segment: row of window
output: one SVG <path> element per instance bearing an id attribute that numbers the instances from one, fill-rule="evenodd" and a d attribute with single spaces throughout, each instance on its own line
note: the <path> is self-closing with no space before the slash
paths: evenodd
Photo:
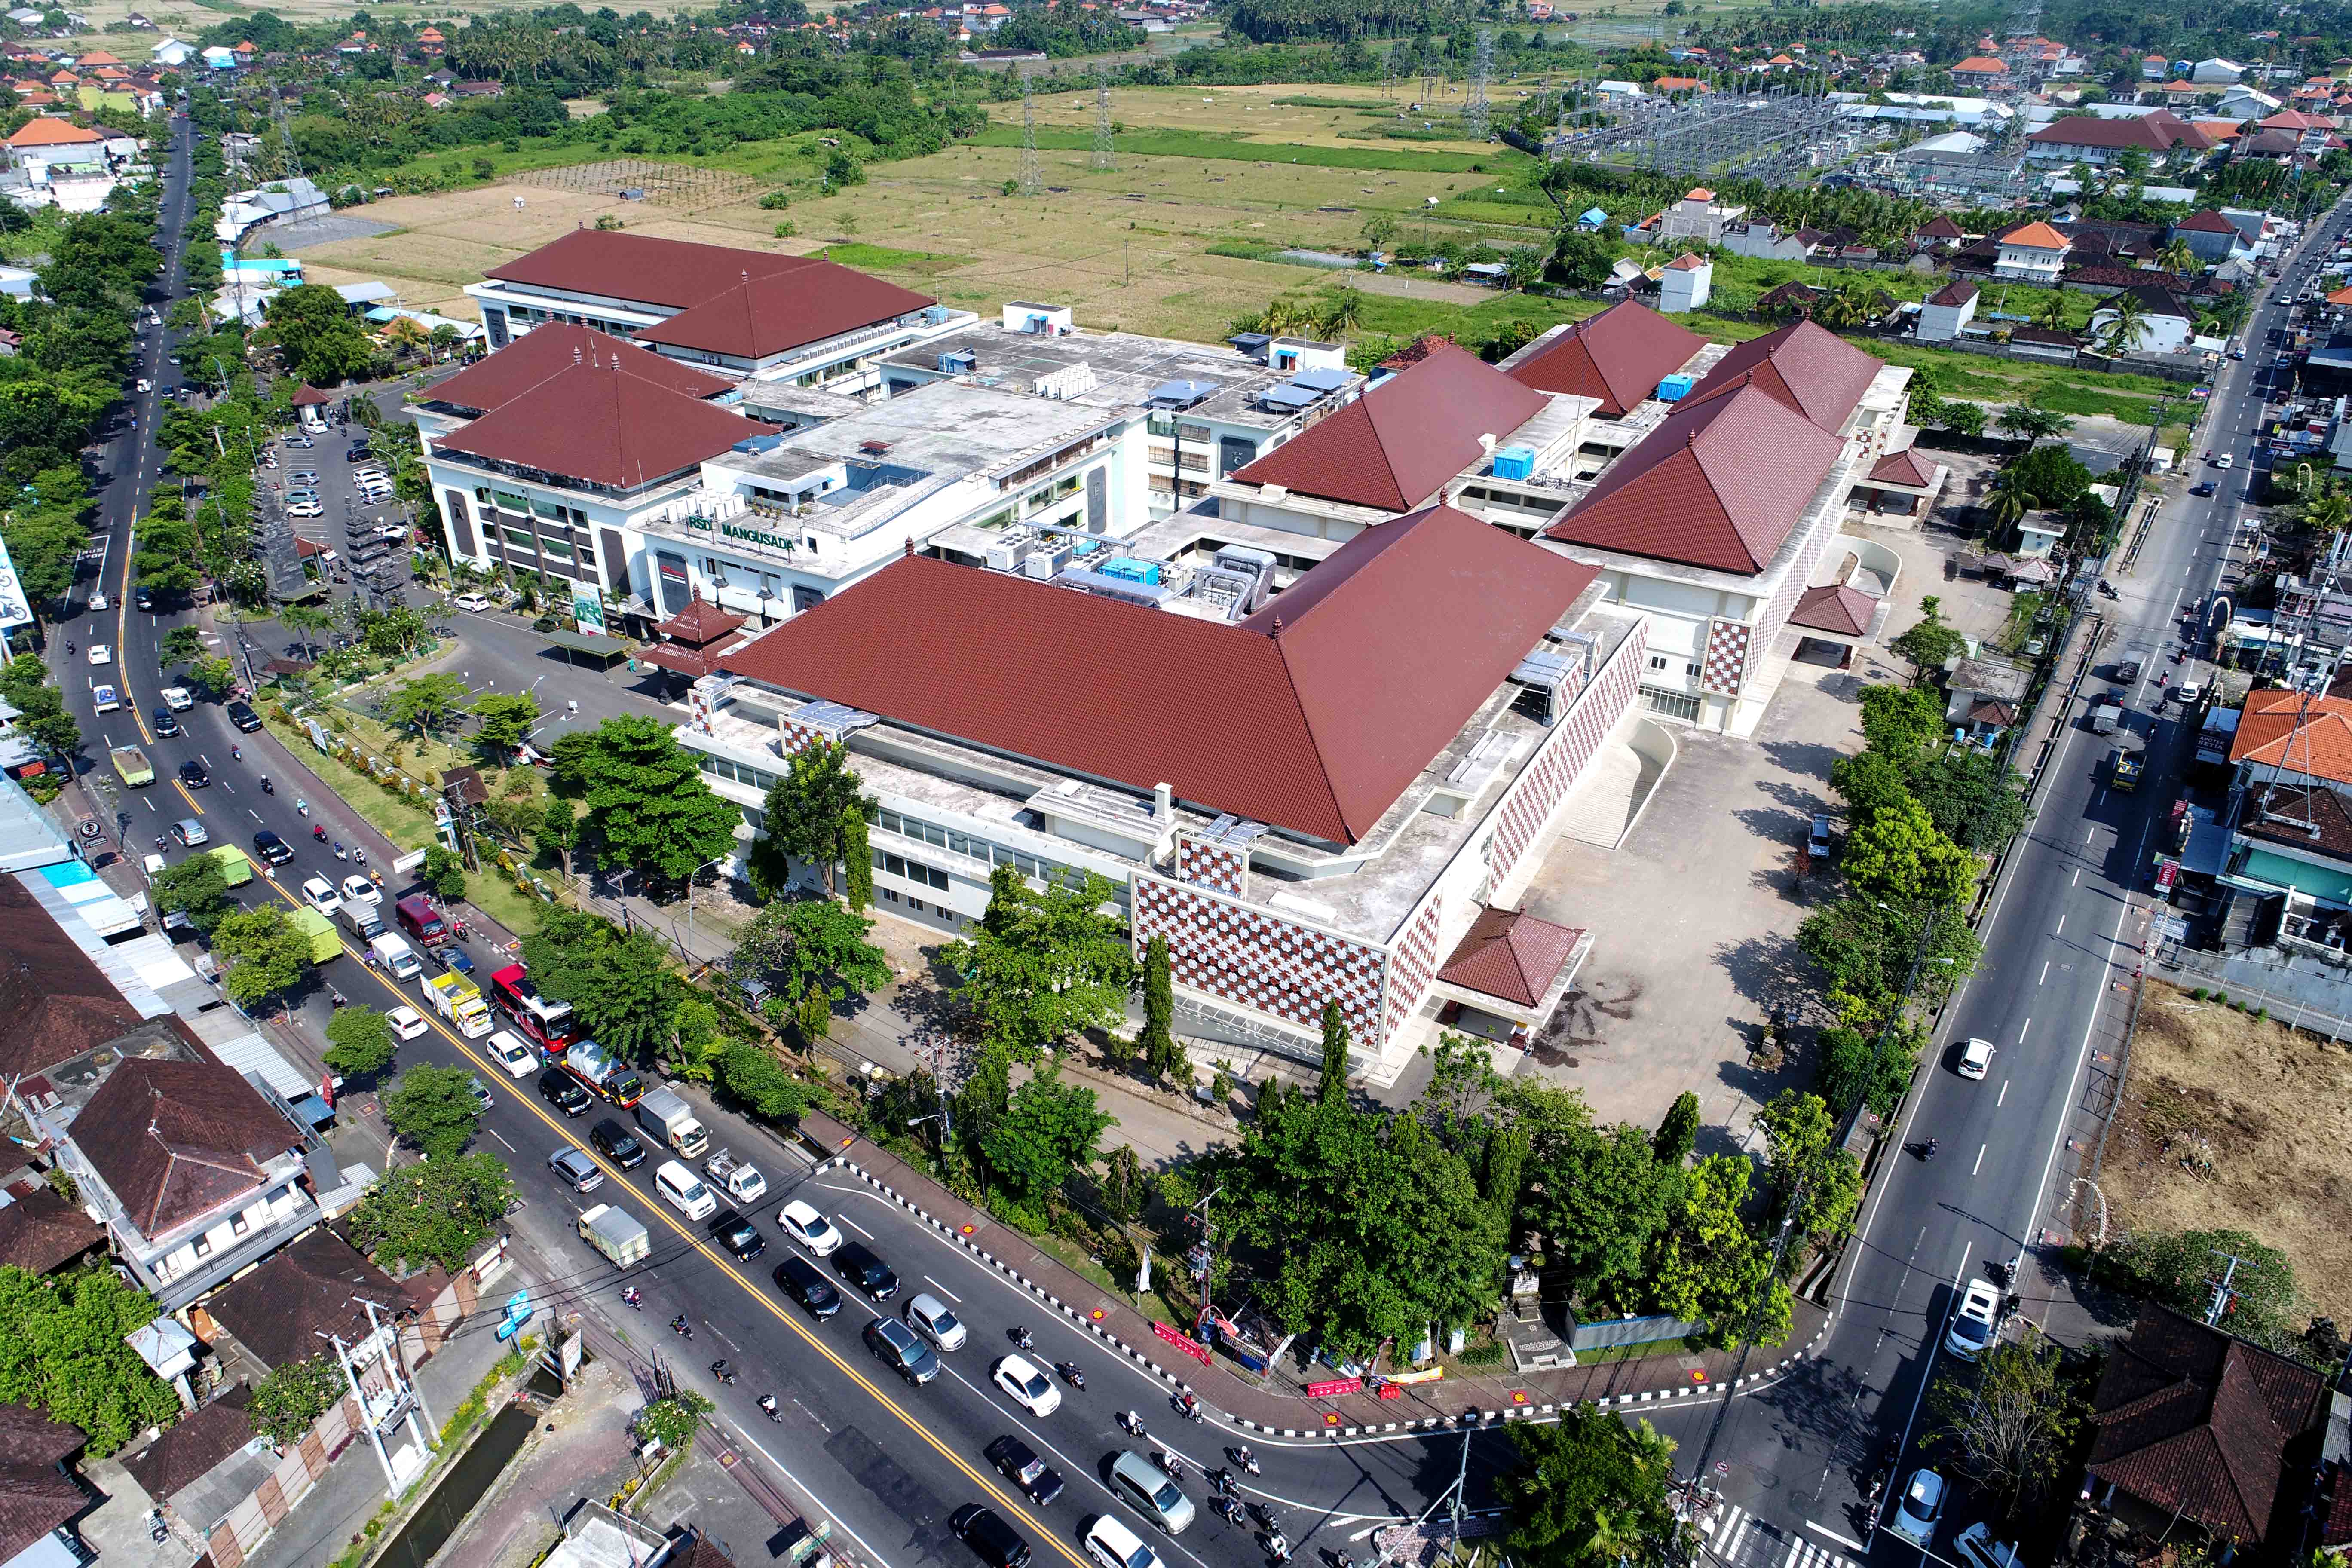
<path id="1" fill-rule="evenodd" d="M 743 763 L 740 763 L 705 752 L 698 752 L 699 765 L 702 771 L 754 787 L 764 793 L 777 782 L 778 775 Z"/>
<path id="2" fill-rule="evenodd" d="M 874 868 L 912 882 L 920 883 L 940 891 L 949 890 L 950 883 L 948 873 L 939 868 L 906 859 L 898 855 L 872 849 L 871 854 Z"/>
<path id="3" fill-rule="evenodd" d="M 887 808 L 879 811 L 877 826 L 884 831 L 925 843 L 988 865 L 1013 865 L 1023 877 L 1044 880 L 1083 878 L 1078 869 L 935 824 L 918 819 Z"/>

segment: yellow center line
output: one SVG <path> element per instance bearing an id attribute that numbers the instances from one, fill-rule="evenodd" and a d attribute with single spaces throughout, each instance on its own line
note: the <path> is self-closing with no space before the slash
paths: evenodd
<path id="1" fill-rule="evenodd" d="M 1053 1530 L 1000 1488 L 993 1475 L 979 1470 L 900 1406 L 809 1328 L 741 1275 L 733 1260 L 709 1247 L 703 1238 L 685 1227 L 657 1202 L 649 1203 L 649 1212 L 734 1283 L 755 1303 L 867 1394 L 999 1505 L 1027 1524 L 1075 1568 L 1095 1568 L 1093 1563 L 1058 1538 Z M 535 1115 L 562 1142 L 583 1152 L 634 1197 L 641 1197 L 623 1171 L 575 1140 L 566 1126 L 544 1107 L 517 1092 L 512 1101 Z M 429 1005 L 419 1016 L 466 1058 L 511 1083 L 520 1083 L 437 1018 Z M 264 879 L 283 900 L 298 909 L 305 906 L 267 872 Z M 406 1004 L 406 994 L 386 976 L 369 967 L 366 972 Z M 346 941 L 344 950 L 357 959 L 358 950 Z"/>

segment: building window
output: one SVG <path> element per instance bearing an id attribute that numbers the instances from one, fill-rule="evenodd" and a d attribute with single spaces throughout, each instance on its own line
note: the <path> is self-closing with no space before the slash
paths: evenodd
<path id="1" fill-rule="evenodd" d="M 1645 710 L 1662 716 L 1696 723 L 1699 718 L 1704 700 L 1696 694 L 1670 691 L 1644 685 L 1639 688 L 1639 694 Z"/>
<path id="2" fill-rule="evenodd" d="M 1667 668 L 1668 658 L 1663 654 L 1653 653 L 1648 656 L 1649 668 L 1662 672 Z"/>
<path id="3" fill-rule="evenodd" d="M 213 1244 L 208 1232 L 196 1237 L 191 1244 L 191 1251 L 195 1258 L 201 1259 L 210 1255 L 213 1250 Z"/>
<path id="4" fill-rule="evenodd" d="M 251 1223 L 247 1215 L 242 1212 L 231 1217 L 230 1226 L 232 1237 L 243 1237 L 251 1230 Z"/>

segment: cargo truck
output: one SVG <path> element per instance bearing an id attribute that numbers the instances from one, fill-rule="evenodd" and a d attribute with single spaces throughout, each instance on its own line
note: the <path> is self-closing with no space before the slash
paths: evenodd
<path id="1" fill-rule="evenodd" d="M 637 1104 L 644 1092 L 643 1079 L 593 1041 L 580 1041 L 570 1047 L 562 1059 L 562 1068 L 606 1100 L 626 1109 Z"/>
<path id="2" fill-rule="evenodd" d="M 708 1151 L 708 1135 L 685 1101 L 669 1089 L 656 1089 L 643 1095 L 634 1109 L 639 1125 L 656 1135 L 663 1142 L 688 1159 L 698 1158 Z"/>
<path id="3" fill-rule="evenodd" d="M 377 963 L 397 981 L 405 981 L 422 973 L 422 962 L 404 937 L 391 933 L 376 935 L 369 942 L 370 951 Z"/>
<path id="4" fill-rule="evenodd" d="M 708 1161 L 704 1168 L 706 1177 L 723 1187 L 730 1197 L 740 1204 L 756 1203 L 768 1190 L 764 1176 L 755 1166 L 735 1155 L 730 1149 L 722 1149 Z"/>
<path id="5" fill-rule="evenodd" d="M 598 1205 L 583 1212 L 577 1219 L 577 1234 L 618 1268 L 626 1269 L 646 1258 L 650 1253 L 650 1237 L 646 1227 L 622 1209 L 610 1205 Z"/>
<path id="6" fill-rule="evenodd" d="M 120 747 L 110 750 L 110 761 L 119 776 L 127 787 L 136 788 L 152 784 L 155 777 L 151 763 L 142 751 L 136 747 Z"/>
<path id="7" fill-rule="evenodd" d="M 289 915 L 289 923 L 297 930 L 304 933 L 310 944 L 310 955 L 314 963 L 323 963 L 340 956 L 342 951 L 341 942 L 331 919 L 317 910 L 306 907 L 294 910 Z"/>
<path id="8" fill-rule="evenodd" d="M 2111 786 L 2119 793 L 2135 793 L 2142 772 L 2143 763 L 2139 753 L 2118 746 L 2111 753 Z"/>
<path id="9" fill-rule="evenodd" d="M 425 979 L 423 992 L 430 1005 L 468 1038 L 477 1038 L 490 1033 L 495 1021 L 478 987 L 460 974 L 446 972 Z"/>
<path id="10" fill-rule="evenodd" d="M 2110 698 L 2102 698 L 2094 703 L 2089 711 L 2090 723 L 2095 733 L 2105 735 L 2116 733 L 2122 718 L 2123 708 Z"/>
<path id="11" fill-rule="evenodd" d="M 377 907 L 362 900 L 347 899 L 340 901 L 339 917 L 351 931 L 355 939 L 365 942 L 384 934 L 384 922 Z"/>
<path id="12" fill-rule="evenodd" d="M 241 848 L 231 845 L 223 845 L 205 851 L 206 855 L 219 865 L 225 884 L 232 889 L 253 881 L 254 872 L 252 862 Z"/>

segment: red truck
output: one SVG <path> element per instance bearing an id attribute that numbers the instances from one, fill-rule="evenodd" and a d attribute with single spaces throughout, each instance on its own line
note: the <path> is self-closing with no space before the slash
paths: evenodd
<path id="1" fill-rule="evenodd" d="M 578 1034 L 570 1004 L 541 996 L 527 977 L 526 968 L 518 963 L 497 970 L 488 979 L 493 1002 L 510 1015 L 517 1029 L 551 1060 L 561 1057 Z"/>

